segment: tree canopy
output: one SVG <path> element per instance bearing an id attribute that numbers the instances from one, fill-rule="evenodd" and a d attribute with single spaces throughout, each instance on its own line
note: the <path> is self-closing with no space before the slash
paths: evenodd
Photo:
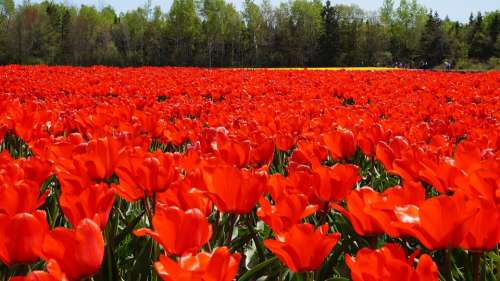
<path id="1" fill-rule="evenodd" d="M 188 66 L 244 67 L 325 66 L 383 66 L 396 64 L 417 67 L 425 64 L 431 67 L 442 64 L 446 60 L 453 64 L 465 61 L 484 62 L 500 57 L 500 11 L 494 11 L 484 14 L 472 14 L 468 23 L 461 23 L 447 18 L 443 19 L 414 0 L 385 0 L 377 12 L 368 12 L 355 5 L 336 4 L 329 0 L 324 3 L 319 0 L 292 0 L 273 7 L 268 0 L 258 3 L 253 0 L 245 0 L 241 12 L 225 0 L 174 0 L 168 12 L 164 11 L 147 1 L 143 7 L 119 14 L 110 5 L 100 9 L 84 5 L 77 7 L 46 1 L 35 3 L 28 1 L 16 6 L 13 0 L 0 0 L 0 64 L 40 64 L 89 65 L 98 64 L 124 66 L 157 65 Z"/>

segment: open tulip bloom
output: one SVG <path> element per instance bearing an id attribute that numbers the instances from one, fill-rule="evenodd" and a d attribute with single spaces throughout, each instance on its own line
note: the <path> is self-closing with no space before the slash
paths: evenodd
<path id="1" fill-rule="evenodd" d="M 313 271 L 320 267 L 324 259 L 332 250 L 340 239 L 340 233 L 328 234 L 328 225 L 323 225 L 314 230 L 314 225 L 308 224 L 295 224 L 288 231 L 276 234 L 276 240 L 264 240 L 265 246 L 272 252 L 291 270 L 295 272 Z"/>

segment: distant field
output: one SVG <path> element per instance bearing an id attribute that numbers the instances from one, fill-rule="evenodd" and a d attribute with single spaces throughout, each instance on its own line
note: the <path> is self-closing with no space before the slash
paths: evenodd
<path id="1" fill-rule="evenodd" d="M 334 71 L 340 71 L 344 70 L 349 71 L 377 71 L 398 70 L 402 70 L 398 68 L 384 67 L 316 67 L 309 68 L 307 67 L 303 68 L 299 67 L 295 67 L 293 68 L 251 68 L 249 69 L 268 70 L 314 70 L 323 71 L 327 70 Z"/>
<path id="2" fill-rule="evenodd" d="M 500 281 L 500 72 L 460 73 L 370 67 L 360 68 L 274 68 L 264 69 L 156 67 L 64 67 L 11 65 L 0 67 L 0 281 L 250 281 L 261 280 L 302 281 L 440 281 L 438 276 L 454 276 L 442 281 Z"/>

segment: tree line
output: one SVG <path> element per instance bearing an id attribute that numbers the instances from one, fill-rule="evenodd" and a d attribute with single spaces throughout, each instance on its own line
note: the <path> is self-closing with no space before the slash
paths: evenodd
<path id="1" fill-rule="evenodd" d="M 388 66 L 396 64 L 412 67 L 434 67 L 447 62 L 457 67 L 478 64 L 500 65 L 500 11 L 472 14 L 468 22 L 463 23 L 445 18 L 419 4 L 416 0 L 385 0 L 380 10 L 373 12 L 366 11 L 355 5 L 344 5 L 318 0 L 290 0 L 275 7 L 267 0 L 257 3 L 253 0 L 245 0 L 240 11 L 224 0 L 174 0 L 168 12 L 162 11 L 160 7 L 153 7 L 150 0 L 141 8 L 118 14 L 110 5 L 99 9 L 81 4 L 79 8 L 49 1 L 34 3 L 26 1 L 16 6 L 13 0 L 0 0 L 0 64 L 101 65 L 129 66 L 152 65 L 231 67 L 337 66 Z"/>

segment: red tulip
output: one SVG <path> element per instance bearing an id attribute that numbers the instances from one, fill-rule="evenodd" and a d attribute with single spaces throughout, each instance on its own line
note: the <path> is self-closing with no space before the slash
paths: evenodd
<path id="1" fill-rule="evenodd" d="M 0 260 L 5 264 L 9 266 L 13 264 L 28 264 L 37 261 L 41 255 L 42 244 L 46 233 L 50 230 L 46 219 L 45 212 L 41 211 L 36 211 L 32 213 L 21 213 L 11 216 L 0 214 Z"/>
<path id="2" fill-rule="evenodd" d="M 165 256 L 160 256 L 160 261 L 155 263 L 155 267 L 160 277 L 165 281 L 233 281 L 238 271 L 241 257 L 238 253 L 232 254 L 230 253 L 228 248 L 224 247 L 214 249 L 213 253 L 207 253 L 203 252 L 193 255 L 189 254 L 181 257 L 178 262 L 175 261 Z"/>
<path id="3" fill-rule="evenodd" d="M 430 256 L 424 254 L 420 257 L 416 269 L 413 268 L 414 258 L 414 254 L 408 259 L 403 249 L 397 244 L 386 244 L 383 248 L 376 250 L 366 248 L 360 249 L 354 258 L 346 254 L 346 263 L 351 271 L 351 277 L 353 281 L 399 281 L 403 280 L 414 281 L 439 281 L 439 275 L 437 267 Z"/>
<path id="4" fill-rule="evenodd" d="M 105 138 L 100 138 L 89 141 L 86 145 L 84 153 L 73 156 L 75 168 L 75 170 L 85 171 L 86 175 L 93 180 L 99 180 L 111 178 L 115 170 L 115 168 L 118 162 L 118 158 L 121 148 L 122 148 L 118 140 L 113 137 L 103 137 Z"/>
<path id="5" fill-rule="evenodd" d="M 293 152 L 291 158 L 290 156 L 290 160 L 301 164 L 308 165 L 318 165 L 322 162 L 326 160 L 328 155 L 328 152 L 325 146 L 319 144 L 319 143 L 305 141 L 301 141 L 297 143 L 297 147 Z"/>
<path id="6" fill-rule="evenodd" d="M 398 175 L 405 181 L 417 181 L 419 178 L 419 174 L 424 168 L 420 160 L 430 157 L 428 152 L 424 151 L 421 147 L 417 146 L 412 146 L 402 152 L 401 157 L 394 160 L 392 164 L 393 168 L 390 172 L 394 173 Z"/>
<path id="7" fill-rule="evenodd" d="M 479 146 L 471 142 L 467 141 L 463 141 L 458 144 L 454 155 L 455 165 L 456 167 L 460 168 L 466 172 L 466 173 L 470 173 L 480 168 L 481 168 L 481 150 Z"/>
<path id="8" fill-rule="evenodd" d="M 395 159 L 399 158 L 404 150 L 408 149 L 409 145 L 408 141 L 404 138 L 400 136 L 395 136 L 397 137 L 392 138 L 388 145 L 386 142 L 381 141 L 377 143 L 375 150 L 376 159 L 382 163 L 386 170 L 393 171 L 394 168 L 393 163 Z"/>
<path id="9" fill-rule="evenodd" d="M 281 151 L 287 151 L 292 148 L 293 144 L 296 142 L 295 138 L 291 134 L 284 132 L 277 134 L 275 141 L 276 147 L 276 148 L 280 150 Z"/>
<path id="10" fill-rule="evenodd" d="M 349 219 L 355 230 L 360 235 L 380 235 L 386 233 L 394 237 L 399 236 L 399 232 L 392 223 L 398 221 L 393 209 L 399 206 L 405 206 L 411 204 L 417 205 L 421 203 L 425 200 L 425 191 L 420 184 L 408 184 L 403 187 L 398 186 L 386 189 L 383 193 L 376 192 L 371 187 L 364 187 L 354 191 L 348 196 L 346 201 L 348 210 L 334 203 L 333 207 L 342 213 L 345 217 Z"/>
<path id="11" fill-rule="evenodd" d="M 157 194 L 157 202 L 169 206 L 174 206 L 178 207 L 183 210 L 196 209 L 201 210 L 204 215 L 208 217 L 212 212 L 212 202 L 205 193 L 201 190 L 192 187 L 192 180 L 187 177 L 182 180 L 172 184 L 171 188 L 170 188 L 163 192 Z"/>
<path id="12" fill-rule="evenodd" d="M 251 211 L 255 206 L 261 195 L 265 192 L 266 184 L 266 175 L 251 171 L 242 171 L 234 167 L 218 165 L 219 166 L 209 166 L 203 168 L 203 177 L 206 187 L 207 194 L 221 212 L 245 214 Z"/>
<path id="13" fill-rule="evenodd" d="M 341 201 L 352 191 L 356 183 L 360 178 L 359 173 L 359 169 L 357 166 L 348 164 L 337 164 L 332 167 L 319 166 L 313 167 L 313 172 L 315 175 L 314 191 L 317 198 L 322 201 L 327 202 Z"/>
<path id="14" fill-rule="evenodd" d="M 107 184 L 102 183 L 100 184 L 91 185 L 83 189 L 78 193 L 72 193 L 63 191 L 59 199 L 60 205 L 66 217 L 71 224 L 75 226 L 82 220 L 86 218 L 93 219 L 100 227 L 103 231 L 107 223 L 108 218 L 115 200 L 115 192 L 114 188 L 108 188 Z"/>
<path id="15" fill-rule="evenodd" d="M 212 227 L 202 212 L 198 209 L 192 209 L 184 211 L 176 207 L 165 207 L 159 204 L 152 222 L 155 231 L 145 228 L 134 231 L 135 235 L 140 236 L 149 235 L 159 243 L 169 255 L 181 256 L 187 253 L 196 253 L 204 245 L 208 242 L 212 235 Z"/>
<path id="16" fill-rule="evenodd" d="M 365 155 L 370 156 L 374 156 L 376 152 L 376 146 L 379 141 L 387 141 L 389 137 L 390 133 L 385 131 L 383 127 L 379 124 L 374 124 L 367 129 L 362 130 L 358 133 L 357 138 L 358 145 Z"/>
<path id="17" fill-rule="evenodd" d="M 42 249 L 42 256 L 47 261 L 54 260 L 61 266 L 61 271 L 65 273 L 70 280 L 77 280 L 91 276 L 99 271 L 104 255 L 104 240 L 100 228 L 93 220 L 87 219 L 83 219 L 74 229 L 70 229 L 59 227 L 49 232 L 45 237 Z"/>
<path id="18" fill-rule="evenodd" d="M 31 272 L 26 276 L 17 276 L 8 280 L 11 281 L 69 281 L 65 274 L 61 270 L 59 266 L 55 260 L 50 260 L 47 264 L 47 272 L 41 271 L 35 271 Z"/>
<path id="19" fill-rule="evenodd" d="M 74 154 L 84 153 L 86 148 L 85 144 L 85 140 L 83 136 L 79 133 L 72 133 L 63 138 L 57 138 L 53 140 L 49 140 L 44 146 L 39 153 L 43 155 L 49 160 L 56 163 L 56 170 L 64 170 L 71 169 L 73 165 L 73 158 Z"/>
<path id="20" fill-rule="evenodd" d="M 488 159 L 470 166 L 468 172 L 461 176 L 455 179 L 455 181 L 460 190 L 464 192 L 468 197 L 484 199 L 496 204 L 500 204 L 500 159 Z M 460 164 L 463 166 L 467 164 Z"/>
<path id="21" fill-rule="evenodd" d="M 474 199 L 466 203 L 468 205 L 465 209 L 473 209 L 473 215 L 464 222 L 462 226 L 462 230 L 465 234 L 460 244 L 460 247 L 467 250 L 478 251 L 488 251 L 496 248 L 498 244 L 500 244 L 500 223 L 496 223 L 500 221 L 500 206 L 486 200 Z"/>
<path id="22" fill-rule="evenodd" d="M 461 230 L 461 226 L 467 219 L 471 217 L 473 210 L 466 208 L 466 201 L 464 196 L 457 194 L 451 197 L 447 196 L 440 196 L 429 199 L 418 206 L 414 205 L 399 206 L 394 209 L 399 222 L 394 225 L 399 229 L 401 233 L 415 237 L 427 248 L 431 250 L 444 249 L 458 247 L 465 235 Z"/>
<path id="23" fill-rule="evenodd" d="M 291 270 L 295 272 L 313 271 L 319 268 L 323 261 L 340 239 L 340 233 L 327 234 L 328 230 L 328 225 L 326 224 L 319 227 L 315 230 L 313 225 L 309 224 L 298 224 L 291 227 L 288 231 L 281 233 L 276 233 L 276 240 L 265 240 L 264 245 L 274 254 Z"/>
<path id="24" fill-rule="evenodd" d="M 250 136 L 252 143 L 252 148 L 250 151 L 250 162 L 258 165 L 261 164 L 267 164 L 271 162 L 273 157 L 275 146 L 273 139 L 270 137 L 265 136 L 262 132 L 255 132 L 255 134 Z"/>
<path id="25" fill-rule="evenodd" d="M 315 213 L 318 209 L 318 205 L 309 205 L 305 196 L 300 194 L 291 194 L 278 200 L 273 207 L 266 199 L 262 198 L 260 201 L 260 207 L 257 211 L 258 217 L 264 221 L 268 225 L 269 225 L 274 232 L 279 233 L 287 230 L 294 225 L 299 223 L 304 218 Z"/>
<path id="26" fill-rule="evenodd" d="M 452 191 L 456 188 L 455 181 L 458 178 L 463 175 L 463 171 L 453 166 L 450 159 L 434 161 L 430 159 L 422 159 L 418 160 L 422 168 L 419 172 L 419 178 L 428 183 L 432 186 L 440 193 L 444 194 L 448 192 Z"/>
<path id="27" fill-rule="evenodd" d="M 200 164 L 201 160 L 201 153 L 199 149 L 198 151 L 198 147 L 193 146 L 188 148 L 186 152 L 182 154 L 175 156 L 180 157 L 176 160 L 178 161 L 178 165 L 180 168 L 182 170 L 189 174 L 199 169 Z"/>
<path id="28" fill-rule="evenodd" d="M 8 126 L 7 126 L 3 124 L 1 125 L 0 126 L 0 140 L 3 140 L 5 136 L 5 135 L 9 129 Z"/>
<path id="29" fill-rule="evenodd" d="M 0 183 L 0 214 L 6 214 L 12 216 L 19 213 L 32 213 L 42 205 L 43 205 L 49 192 L 49 190 L 40 195 L 40 186 L 32 181 L 24 180 L 13 182 L 7 181 Z"/>
<path id="30" fill-rule="evenodd" d="M 234 165 L 238 167 L 243 167 L 249 163 L 250 157 L 250 145 L 249 141 L 240 141 L 234 140 L 230 138 L 223 134 L 218 134 L 216 138 L 211 145 L 214 152 L 215 156 L 225 161 L 227 164 Z"/>
<path id="31" fill-rule="evenodd" d="M 117 190 L 118 195 L 128 201 L 135 201 L 145 196 L 150 196 L 156 192 L 162 192 L 169 188 L 171 184 L 179 178 L 179 172 L 176 166 L 175 160 L 173 154 L 159 152 L 151 153 L 145 153 L 140 150 L 135 150 L 128 153 L 124 153 L 123 159 L 117 164 L 116 172 L 120 180 Z"/>
<path id="32" fill-rule="evenodd" d="M 323 139 L 331 154 L 331 157 L 335 160 L 348 159 L 355 155 L 356 149 L 356 144 L 357 146 L 356 140 L 352 131 L 342 128 L 338 128 L 337 130 L 323 135 Z"/>
<path id="33" fill-rule="evenodd" d="M 0 181 L 5 183 L 9 182 L 14 183 L 20 181 L 32 182 L 34 186 L 40 187 L 43 182 L 49 177 L 52 171 L 52 165 L 46 160 L 37 156 L 33 156 L 29 158 L 25 158 L 15 159 L 11 157 L 7 150 L 2 151 L 4 152 L 0 152 Z"/>
<path id="34" fill-rule="evenodd" d="M 289 164 L 288 171 L 288 175 L 289 176 L 285 177 L 279 174 L 275 174 L 268 177 L 267 183 L 269 192 L 271 196 L 274 200 L 279 200 L 283 197 L 285 197 L 290 194 L 303 194 L 310 198 L 314 197 L 313 182 L 314 184 L 315 176 L 308 167 L 306 170 L 293 170 Z"/>

